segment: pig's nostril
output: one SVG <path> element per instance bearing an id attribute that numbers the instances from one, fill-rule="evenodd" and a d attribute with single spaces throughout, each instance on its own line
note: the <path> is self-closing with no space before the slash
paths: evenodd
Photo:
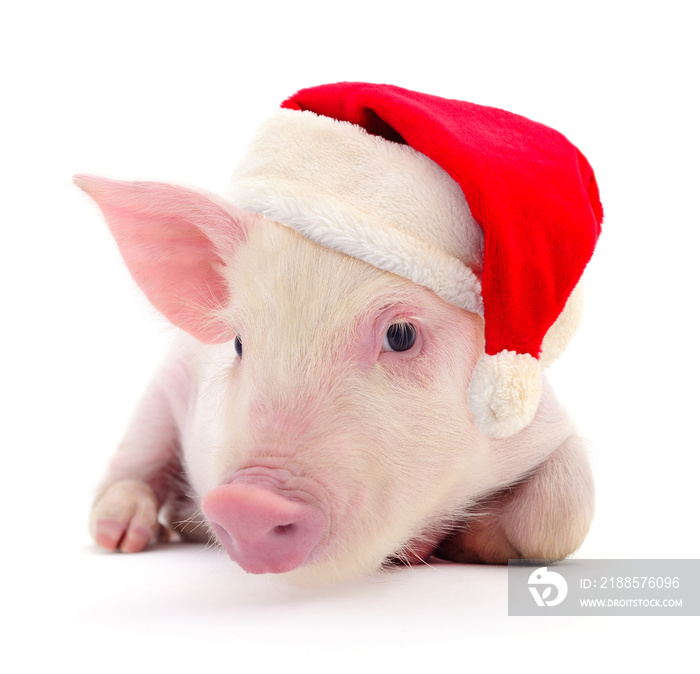
<path id="1" fill-rule="evenodd" d="M 283 573 L 297 568 L 314 554 L 319 554 L 323 537 L 328 525 L 328 518 L 318 507 L 299 500 L 293 500 L 264 486 L 243 482 L 234 482 L 215 488 L 202 498 L 202 509 L 212 525 L 217 537 L 232 559 L 237 562 L 247 571 L 253 573 Z"/>

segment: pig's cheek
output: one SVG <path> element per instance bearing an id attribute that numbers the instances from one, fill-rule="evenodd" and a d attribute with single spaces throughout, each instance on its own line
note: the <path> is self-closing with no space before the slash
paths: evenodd
<path id="1" fill-rule="evenodd" d="M 329 487 L 328 492 L 331 505 L 331 525 L 329 535 L 329 544 L 328 549 L 332 553 L 333 549 L 349 536 L 357 524 L 361 522 L 368 503 L 368 488 L 364 485 L 358 485 L 353 488 L 342 488 L 334 486 Z"/>

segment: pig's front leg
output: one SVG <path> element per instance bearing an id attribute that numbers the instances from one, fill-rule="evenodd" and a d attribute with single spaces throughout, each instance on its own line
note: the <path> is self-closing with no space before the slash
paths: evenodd
<path id="1" fill-rule="evenodd" d="M 586 451 L 580 438 L 572 435 L 546 460 L 523 480 L 486 500 L 477 508 L 464 529 L 453 534 L 441 544 L 438 555 L 452 561 L 470 563 L 507 563 L 508 559 L 522 558 L 544 560 L 562 559 L 576 550 L 584 540 L 592 520 L 594 508 L 594 487 Z"/>
<path id="2" fill-rule="evenodd" d="M 98 545 L 109 550 L 119 549 L 124 552 L 138 552 L 144 549 L 159 531 L 158 514 L 165 502 L 175 497 L 174 490 L 181 489 L 180 478 L 182 471 L 180 456 L 178 420 L 185 413 L 191 377 L 186 363 L 181 354 L 173 353 L 146 390 L 134 413 L 130 423 L 98 491 L 91 513 L 90 526 L 91 533 Z"/>
<path id="3" fill-rule="evenodd" d="M 158 515 L 160 504 L 151 487 L 145 482 L 137 480 L 121 480 L 107 486 L 94 503 L 91 514 L 90 527 L 91 534 L 99 546 L 111 551 L 119 549 L 123 552 L 141 552 L 155 536 L 158 529 Z"/>

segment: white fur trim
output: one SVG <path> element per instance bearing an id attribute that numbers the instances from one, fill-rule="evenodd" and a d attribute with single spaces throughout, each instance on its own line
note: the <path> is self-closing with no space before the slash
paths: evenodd
<path id="1" fill-rule="evenodd" d="M 580 280 L 572 292 L 563 310 L 555 322 L 548 330 L 543 341 L 541 354 L 539 360 L 541 367 L 546 370 L 564 351 L 570 342 L 580 323 L 583 313 L 583 288 Z"/>
<path id="2" fill-rule="evenodd" d="M 261 214 L 297 230 L 311 240 L 412 280 L 431 289 L 448 302 L 483 315 L 480 282 L 474 272 L 480 273 L 483 256 L 483 233 L 472 217 L 462 191 L 440 166 L 410 147 L 370 135 L 358 126 L 324 117 L 307 111 L 280 110 L 263 124 L 231 181 L 227 197 L 240 208 Z"/>
<path id="3" fill-rule="evenodd" d="M 503 351 L 495 355 L 484 354 L 480 358 L 473 374 L 468 394 L 469 406 L 476 424 L 486 434 L 495 438 L 507 438 L 526 427 L 532 420 L 539 404 L 542 386 L 540 363 L 530 355 L 518 354 L 512 351 Z"/>

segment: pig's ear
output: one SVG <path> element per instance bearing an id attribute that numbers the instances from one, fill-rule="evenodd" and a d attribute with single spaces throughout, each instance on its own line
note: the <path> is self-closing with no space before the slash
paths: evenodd
<path id="1" fill-rule="evenodd" d="M 247 229 L 252 220 L 259 217 L 239 210 L 221 198 L 181 187 L 155 182 L 124 182 L 84 175 L 74 176 L 74 182 L 95 200 L 103 214 L 132 276 L 154 306 L 170 321 L 203 342 L 213 343 L 227 341 L 232 337 L 227 326 L 218 316 L 228 302 L 229 292 L 223 273 L 224 261 L 230 257 L 245 238 Z"/>

